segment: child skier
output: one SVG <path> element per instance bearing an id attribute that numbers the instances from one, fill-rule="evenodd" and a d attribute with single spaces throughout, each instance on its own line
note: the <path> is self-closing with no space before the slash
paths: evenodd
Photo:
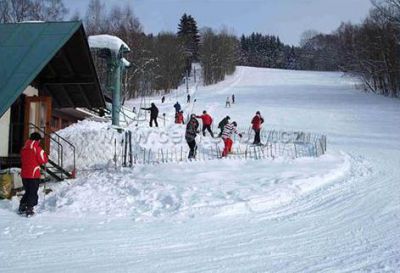
<path id="1" fill-rule="evenodd" d="M 213 133 L 211 129 L 211 125 L 213 120 L 211 116 L 204 110 L 202 115 L 200 116 L 196 116 L 196 118 L 201 118 L 203 123 L 202 132 L 203 136 L 205 136 L 205 130 L 208 130 L 209 134 L 210 132 L 211 137 L 214 137 Z"/>
<path id="2" fill-rule="evenodd" d="M 232 123 L 229 123 L 225 125 L 222 135 L 222 138 L 224 142 L 224 149 L 222 155 L 222 157 L 226 157 L 231 151 L 231 150 L 233 143 L 232 137 L 233 133 L 238 134 L 241 139 L 242 135 L 237 131 L 237 124 L 234 120 Z"/>
<path id="3" fill-rule="evenodd" d="M 225 107 L 231 107 L 230 99 L 229 95 L 226 100 L 226 104 Z"/>
<path id="4" fill-rule="evenodd" d="M 180 106 L 179 102 L 176 102 L 173 107 L 175 108 L 176 113 L 178 113 L 181 109 L 181 104 Z"/>
<path id="5" fill-rule="evenodd" d="M 142 110 L 146 110 L 150 111 L 150 119 L 149 126 L 152 127 L 153 120 L 155 122 L 155 126 L 158 127 L 158 123 L 157 120 L 159 111 L 158 109 L 154 103 L 151 103 L 151 107 L 147 108 L 141 108 Z"/>
<path id="6" fill-rule="evenodd" d="M 175 118 L 175 123 L 178 124 L 184 124 L 184 117 L 182 109 L 180 112 L 176 113 Z"/>
<path id="7" fill-rule="evenodd" d="M 263 124 L 264 120 L 260 113 L 260 111 L 257 111 L 251 122 L 252 126 L 253 131 L 254 129 L 255 135 L 253 143 L 255 145 L 261 145 L 260 133 L 262 124 Z"/>
<path id="8" fill-rule="evenodd" d="M 196 154 L 196 150 L 197 148 L 195 139 L 197 135 L 198 131 L 199 123 L 196 118 L 196 114 L 192 114 L 190 119 L 186 127 L 185 138 L 190 149 L 188 157 L 189 159 L 194 158 L 195 158 Z"/>
<path id="9" fill-rule="evenodd" d="M 219 133 L 218 137 L 221 137 L 224 129 L 225 125 L 229 123 L 230 118 L 231 117 L 227 116 L 219 122 L 218 127 L 220 129 L 220 133 Z"/>
<path id="10" fill-rule="evenodd" d="M 48 157 L 46 153 L 40 146 L 40 141 L 42 138 L 40 134 L 35 132 L 30 135 L 30 138 L 26 141 L 25 146 L 21 150 L 21 175 L 25 192 L 20 202 L 19 209 L 19 214 L 24 214 L 28 217 L 34 215 L 33 207 L 37 205 L 38 201 L 38 191 L 40 180 L 41 175 L 40 170 L 40 166 L 46 164 L 48 161 Z"/>

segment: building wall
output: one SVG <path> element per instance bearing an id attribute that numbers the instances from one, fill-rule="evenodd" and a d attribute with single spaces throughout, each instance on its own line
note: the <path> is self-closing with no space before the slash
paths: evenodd
<path id="1" fill-rule="evenodd" d="M 27 95 L 28 96 L 38 96 L 39 93 L 38 90 L 31 86 L 29 86 L 24 90 L 23 94 Z"/>
<path id="2" fill-rule="evenodd" d="M 4 157 L 8 156 L 9 147 L 9 143 L 10 119 L 10 109 L 8 109 L 4 115 L 0 118 L 0 157 Z M 23 93 L 28 96 L 33 96 L 38 95 L 38 90 L 31 86 L 28 86 L 24 91 Z"/>
<path id="3" fill-rule="evenodd" d="M 9 139 L 9 135 L 10 115 L 10 109 L 8 109 L 4 115 L 0 118 L 0 157 L 3 156 L 8 156 Z"/>

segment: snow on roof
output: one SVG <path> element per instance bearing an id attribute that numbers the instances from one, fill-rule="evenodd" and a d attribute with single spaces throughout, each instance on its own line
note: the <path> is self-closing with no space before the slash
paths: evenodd
<path id="1" fill-rule="evenodd" d="M 88 40 L 90 48 L 106 48 L 116 53 L 118 53 L 122 46 L 125 50 L 130 51 L 129 47 L 124 41 L 119 38 L 115 36 L 105 34 L 103 35 L 99 35 L 89 36 Z"/>
<path id="2" fill-rule="evenodd" d="M 45 23 L 45 21 L 37 20 L 25 20 L 27 21 L 18 22 L 21 23 Z"/>
<path id="3" fill-rule="evenodd" d="M 125 67 L 130 67 L 131 63 L 127 60 L 124 58 L 122 58 L 122 61 Z"/>

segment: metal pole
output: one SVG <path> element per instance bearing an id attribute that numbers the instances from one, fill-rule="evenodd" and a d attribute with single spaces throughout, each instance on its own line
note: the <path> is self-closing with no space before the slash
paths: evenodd
<path id="1" fill-rule="evenodd" d="M 183 148 L 181 145 L 181 154 L 180 161 L 183 161 Z"/>
<path id="2" fill-rule="evenodd" d="M 116 126 L 119 126 L 120 117 L 119 116 L 121 105 L 121 69 L 122 63 L 120 59 L 119 60 L 117 56 L 115 56 L 111 58 L 111 71 L 110 71 L 113 84 L 112 91 L 112 124 Z"/>
<path id="3" fill-rule="evenodd" d="M 186 70 L 186 87 L 187 93 L 189 93 L 189 89 L 188 76 L 188 70 Z"/>
<path id="4" fill-rule="evenodd" d="M 117 169 L 117 161 L 116 146 L 116 139 L 114 139 L 114 159 L 115 169 Z"/>
<path id="5" fill-rule="evenodd" d="M 163 113 L 163 122 L 165 128 L 166 125 L 166 113 Z"/>

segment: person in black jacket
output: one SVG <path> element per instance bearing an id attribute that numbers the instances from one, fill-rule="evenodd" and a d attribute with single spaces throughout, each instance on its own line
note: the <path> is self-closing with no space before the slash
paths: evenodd
<path id="1" fill-rule="evenodd" d="M 158 123 L 157 120 L 159 111 L 155 104 L 153 103 L 151 103 L 151 107 L 149 108 L 140 108 L 144 110 L 149 110 L 150 112 L 150 122 L 149 124 L 151 128 L 152 126 L 153 120 L 154 122 L 156 127 L 158 127 Z"/>
<path id="2" fill-rule="evenodd" d="M 176 113 L 180 112 L 181 108 L 181 104 L 180 106 L 179 102 L 176 102 L 173 107 L 175 108 Z"/>
<path id="3" fill-rule="evenodd" d="M 224 126 L 229 123 L 230 118 L 231 117 L 227 116 L 219 122 L 218 127 L 220 130 L 220 132 L 218 136 L 219 137 L 223 136 L 222 135 L 223 129 L 224 131 Z"/>
<path id="4" fill-rule="evenodd" d="M 199 128 L 199 123 L 196 118 L 196 114 L 192 114 L 190 120 L 187 124 L 186 129 L 185 138 L 190 149 L 188 157 L 189 159 L 194 158 L 195 158 L 197 148 L 195 139 L 197 135 L 198 132 L 199 134 L 198 126 Z"/>

